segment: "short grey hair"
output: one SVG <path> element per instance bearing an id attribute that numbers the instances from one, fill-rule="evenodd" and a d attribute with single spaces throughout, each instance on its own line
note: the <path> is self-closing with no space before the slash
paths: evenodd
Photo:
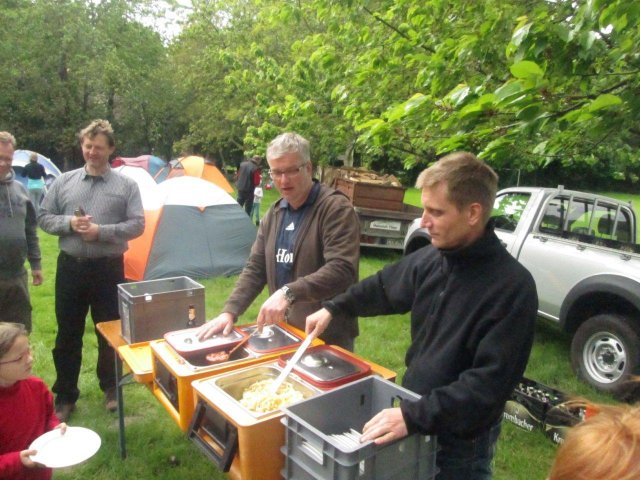
<path id="1" fill-rule="evenodd" d="M 9 144 L 15 149 L 17 145 L 15 137 L 10 133 L 6 131 L 2 131 L 1 133 L 0 131 L 0 143 L 7 144 Z"/>
<path id="2" fill-rule="evenodd" d="M 310 155 L 310 142 L 300 135 L 294 132 L 287 132 L 278 136 L 270 142 L 267 148 L 266 155 L 267 161 L 277 158 L 279 158 L 288 153 L 297 153 L 304 164 L 311 162 Z"/>

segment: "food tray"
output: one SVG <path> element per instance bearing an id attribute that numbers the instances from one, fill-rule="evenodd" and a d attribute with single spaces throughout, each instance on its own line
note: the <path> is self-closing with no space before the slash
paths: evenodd
<path id="1" fill-rule="evenodd" d="M 228 335 L 216 334 L 205 340 L 199 340 L 196 335 L 198 328 L 192 328 L 169 332 L 164 335 L 165 340 L 179 355 L 187 356 L 224 350 L 229 350 L 235 346 L 248 336 L 247 333 L 235 327 Z"/>
<path id="2" fill-rule="evenodd" d="M 323 389 L 331 389 L 369 375 L 371 371 L 371 366 L 365 362 L 347 353 L 339 351 L 328 345 L 310 347 L 294 367 L 292 371 L 313 385 Z M 280 357 L 278 363 L 283 368 L 293 355 L 293 352 Z"/>

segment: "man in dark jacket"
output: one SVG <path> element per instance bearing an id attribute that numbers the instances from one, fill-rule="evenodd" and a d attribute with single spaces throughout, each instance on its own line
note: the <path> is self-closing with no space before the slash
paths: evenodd
<path id="1" fill-rule="evenodd" d="M 16 144 L 15 138 L 8 132 L 0 132 L 0 320 L 21 323 L 30 331 L 32 327 L 32 313 L 28 285 L 28 275 L 24 265 L 27 258 L 31 268 L 33 286 L 42 285 L 43 278 L 35 209 L 23 185 L 15 179 L 15 174 L 12 168 L 13 156 Z"/>
<path id="2" fill-rule="evenodd" d="M 405 358 L 407 368 L 402 385 L 423 396 L 417 401 L 402 401 L 399 407 L 383 410 L 364 426 L 362 439 L 382 444 L 415 433 L 437 436 L 441 448 L 437 455 L 438 480 L 486 480 L 491 478 L 491 466 L 505 402 L 524 372 L 532 345 L 537 303 L 535 284 L 529 272 L 514 259 L 501 244 L 489 220 L 497 187 L 497 175 L 485 164 L 469 153 L 462 152 L 448 155 L 420 174 L 416 186 L 422 189 L 423 216 L 422 224 L 429 232 L 432 243 L 353 286 L 343 294 L 323 303 L 324 308 L 307 318 L 306 331 L 320 333 L 339 315 L 373 316 L 411 312 L 411 343 Z"/>
<path id="3" fill-rule="evenodd" d="M 251 216 L 254 199 L 254 191 L 256 184 L 255 180 L 256 174 L 259 170 L 259 166 L 261 160 L 260 156 L 254 156 L 252 159 L 241 162 L 238 171 L 238 176 L 236 186 L 238 193 L 237 200 L 240 206 L 244 207 L 247 214 Z"/>
<path id="4" fill-rule="evenodd" d="M 313 178 L 308 141 L 296 133 L 284 133 L 270 143 L 267 150 L 267 161 L 270 168 L 269 173 L 282 197 L 272 205 L 261 222 L 249 259 L 220 315 L 200 328 L 199 337 L 206 338 L 222 330 L 228 334 L 237 320 L 267 285 L 271 296 L 263 303 L 256 322 L 261 326 L 285 320 L 299 328 L 304 329 L 306 316 L 317 310 L 321 301 L 335 296 L 357 281 L 359 256 L 359 224 L 351 203 L 345 195 L 318 183 Z M 331 326 L 321 337 L 325 342 L 353 350 L 355 338 L 358 334 L 357 319 L 353 314 L 339 315 Z"/>

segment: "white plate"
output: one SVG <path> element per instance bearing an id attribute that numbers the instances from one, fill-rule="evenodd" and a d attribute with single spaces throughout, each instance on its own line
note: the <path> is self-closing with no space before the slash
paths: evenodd
<path id="1" fill-rule="evenodd" d="M 89 429 L 82 427 L 74 427 L 68 426 L 65 434 L 61 435 L 61 429 L 55 429 L 42 435 L 32 442 L 28 449 L 36 449 L 38 453 L 30 457 L 33 461 L 44 465 L 50 468 L 58 468 L 65 467 L 77 464 L 93 456 L 99 450 L 101 443 L 101 439 L 97 433 Z"/>

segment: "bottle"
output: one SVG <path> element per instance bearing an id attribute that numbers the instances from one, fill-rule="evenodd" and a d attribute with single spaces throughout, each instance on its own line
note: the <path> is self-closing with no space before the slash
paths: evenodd
<path id="1" fill-rule="evenodd" d="M 187 326 L 190 327 L 195 327 L 196 325 L 195 323 L 196 317 L 195 305 L 189 305 L 188 310 L 188 317 Z"/>
<path id="2" fill-rule="evenodd" d="M 74 215 L 77 217 L 81 217 L 86 215 L 86 214 L 84 210 L 81 206 L 78 206 L 74 211 Z"/>

